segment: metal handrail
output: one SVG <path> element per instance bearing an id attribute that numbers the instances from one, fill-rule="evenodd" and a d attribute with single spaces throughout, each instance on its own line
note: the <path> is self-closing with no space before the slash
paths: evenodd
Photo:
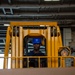
<path id="1" fill-rule="evenodd" d="M 41 58 L 43 58 L 50 59 L 50 63 L 52 58 L 55 58 L 59 59 L 60 57 L 60 64 L 61 68 L 63 65 L 63 61 L 62 63 L 63 59 L 69 58 L 73 58 L 74 60 L 73 68 L 74 66 L 75 68 L 75 57 L 73 56 L 48 56 L 50 57 L 46 56 L 21 56 L 23 57 L 0 57 L 0 58 L 4 58 L 6 60 L 9 58 L 11 58 L 13 60 L 18 60 L 16 59 L 23 60 L 25 57 L 27 60 L 27 66 L 29 69 L 29 61 L 30 63 L 29 59 L 31 58 L 35 59 L 33 58 L 37 58 L 38 60 L 38 66 L 40 69 L 40 62 Z"/>

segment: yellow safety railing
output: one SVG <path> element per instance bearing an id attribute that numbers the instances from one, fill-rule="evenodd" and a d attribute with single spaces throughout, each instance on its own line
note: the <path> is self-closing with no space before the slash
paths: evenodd
<path id="1" fill-rule="evenodd" d="M 50 63 L 52 58 L 55 58 L 58 59 L 56 58 L 60 59 L 60 66 L 58 67 L 67 67 L 62 65 L 64 65 L 63 59 L 64 60 L 67 58 L 72 58 L 74 63 L 73 62 L 73 66 L 71 67 L 75 67 L 75 57 L 73 56 L 59 56 L 57 57 L 53 56 L 55 57 L 49 56 L 51 57 L 45 56 L 24 56 L 22 57 L 0 57 L 0 58 L 4 58 L 5 61 L 6 59 L 8 63 L 8 58 L 11 58 L 11 60 L 16 60 L 14 61 L 21 59 L 23 60 L 25 57 L 27 60 L 27 68 L 29 68 L 29 66 L 30 58 L 34 58 L 32 59 L 37 58 L 38 60 L 38 64 L 39 66 L 38 67 L 40 68 L 40 62 L 41 58 L 46 58 L 47 60 L 51 60 L 46 62 L 48 63 L 49 61 Z M 12 62 L 11 61 L 11 63 L 12 63 Z"/>

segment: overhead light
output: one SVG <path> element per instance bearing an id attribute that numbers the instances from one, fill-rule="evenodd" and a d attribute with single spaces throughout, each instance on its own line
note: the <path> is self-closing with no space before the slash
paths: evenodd
<path id="1" fill-rule="evenodd" d="M 46 1 L 61 1 L 59 0 L 43 0 Z"/>
<path id="2" fill-rule="evenodd" d="M 4 24 L 4 26 L 10 26 L 10 24 Z"/>

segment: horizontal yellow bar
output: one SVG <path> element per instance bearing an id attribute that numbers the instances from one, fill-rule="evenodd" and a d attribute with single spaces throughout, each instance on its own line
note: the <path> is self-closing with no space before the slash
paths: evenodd
<path id="1" fill-rule="evenodd" d="M 29 26 L 27 25 L 31 26 L 30 25 L 32 26 L 35 25 L 35 26 L 40 25 L 44 25 L 47 26 L 45 25 L 53 26 L 57 26 L 57 22 L 29 22 L 31 21 L 27 22 L 21 22 L 23 21 L 19 22 L 21 21 L 17 22 L 12 22 L 14 21 L 10 22 L 10 25 L 13 26 L 26 26 L 24 25 Z"/>
<path id="2" fill-rule="evenodd" d="M 29 36 L 41 36 L 41 34 L 37 33 L 38 34 L 34 33 L 30 33 Z"/>
<path id="3" fill-rule="evenodd" d="M 0 57 L 1 58 L 33 58 L 31 57 L 36 58 L 40 58 L 38 57 L 43 58 L 45 58 L 43 57 L 48 58 L 50 58 L 46 56 L 24 56 L 22 57 Z M 73 58 L 71 57 L 75 58 L 74 56 L 56 56 L 58 57 L 55 56 L 51 57 L 53 56 L 49 56 L 52 58 L 61 58 L 59 57 L 66 58 Z"/>

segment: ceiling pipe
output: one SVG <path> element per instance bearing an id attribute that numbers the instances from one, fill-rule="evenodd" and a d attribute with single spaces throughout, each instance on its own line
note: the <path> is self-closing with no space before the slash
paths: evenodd
<path id="1" fill-rule="evenodd" d="M 21 5 L 23 6 L 19 5 L 15 6 L 17 5 L 10 6 L 12 5 L 9 6 L 5 5 L 6 6 L 2 5 L 0 7 L 0 9 L 5 8 L 10 8 L 14 9 L 25 8 L 60 8 L 71 7 L 75 7 L 75 4 L 70 4 L 72 5 L 66 4 L 62 5 L 34 5 L 36 6 L 32 5 Z"/>

